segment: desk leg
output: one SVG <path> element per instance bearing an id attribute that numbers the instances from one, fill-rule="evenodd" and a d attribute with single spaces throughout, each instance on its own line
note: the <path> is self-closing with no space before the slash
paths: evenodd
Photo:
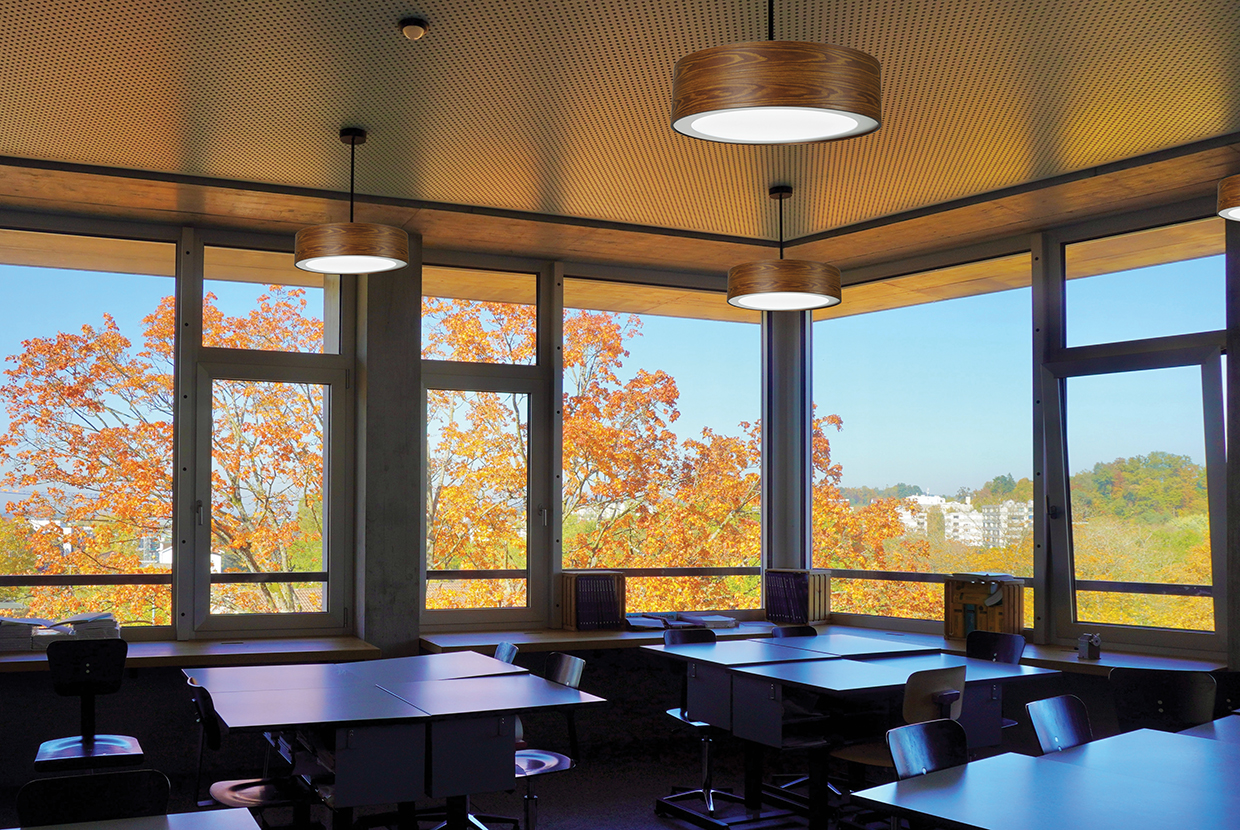
<path id="1" fill-rule="evenodd" d="M 747 810 L 759 812 L 762 808 L 762 799 L 763 793 L 762 782 L 764 763 L 765 747 L 753 741 L 744 741 L 744 803 Z"/>
<path id="2" fill-rule="evenodd" d="M 469 801 L 467 796 L 455 796 L 446 798 L 446 830 L 465 830 L 470 827 L 469 816 Z"/>
<path id="3" fill-rule="evenodd" d="M 353 823 L 353 808 L 349 807 L 332 809 L 332 830 L 351 830 Z"/>
<path id="4" fill-rule="evenodd" d="M 808 789 L 809 805 L 808 826 L 809 830 L 827 830 L 831 815 L 829 801 L 831 790 L 827 775 L 829 759 L 829 751 L 825 748 L 817 748 L 809 750 L 809 776 Z"/>
<path id="5" fill-rule="evenodd" d="M 397 826 L 398 830 L 418 830 L 415 802 L 402 802 L 397 805 Z"/>

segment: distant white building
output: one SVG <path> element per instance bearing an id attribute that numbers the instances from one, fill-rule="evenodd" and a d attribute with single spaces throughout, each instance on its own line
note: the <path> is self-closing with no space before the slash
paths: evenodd
<path id="1" fill-rule="evenodd" d="M 900 517 L 908 532 L 929 536 L 929 517 L 932 511 L 942 514 L 944 525 L 944 538 L 970 545 L 982 545 L 982 517 L 971 504 L 971 500 L 967 496 L 964 502 L 951 501 L 942 496 L 919 495 L 907 498 L 917 506 L 915 510 L 900 510 Z"/>
<path id="2" fill-rule="evenodd" d="M 1000 504 L 986 505 L 981 508 L 982 518 L 982 544 L 991 547 L 1000 547 L 1017 544 L 1031 531 L 1033 518 L 1033 500 L 1022 502 L 1008 500 Z"/>

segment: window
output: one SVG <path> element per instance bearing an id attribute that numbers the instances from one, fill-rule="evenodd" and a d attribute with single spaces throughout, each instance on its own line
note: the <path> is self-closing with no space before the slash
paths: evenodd
<path id="1" fill-rule="evenodd" d="M 206 246 L 204 252 L 203 345 L 208 347 L 290 352 L 335 353 L 339 351 L 339 328 L 337 320 L 330 310 L 338 305 L 339 278 L 296 269 L 288 252 Z M 325 319 L 335 324 L 325 328 Z"/>
<path id="2" fill-rule="evenodd" d="M 527 580 L 529 459 L 529 407 L 527 394 L 427 389 L 428 418 L 426 552 L 428 578 L 426 604 L 428 608 L 512 608 L 528 606 Z"/>
<path id="3" fill-rule="evenodd" d="M 1029 377 L 1031 358 L 1029 256 L 1020 255 L 846 288 L 840 306 L 818 314 L 813 327 L 814 441 L 813 566 L 832 568 L 832 612 L 941 621 L 944 577 L 956 572 L 1000 571 L 1033 581 L 1032 404 Z"/>
<path id="4" fill-rule="evenodd" d="M 1206 219 L 1073 243 L 1065 247 L 1066 274 L 1067 346 L 1075 346 L 1185 334 L 1224 329 L 1224 219 L 1212 217 Z"/>
<path id="5" fill-rule="evenodd" d="M 1046 325 L 1054 332 L 1057 308 L 1062 308 L 1066 346 L 1051 344 L 1043 371 L 1042 396 L 1047 404 L 1047 485 L 1052 575 L 1057 594 L 1069 600 L 1054 607 L 1054 636 L 1063 640 L 1103 629 L 1109 641 L 1214 649 L 1216 623 L 1224 597 L 1217 587 L 1225 568 L 1225 450 L 1222 371 L 1224 336 L 1223 220 L 1210 218 L 1110 235 L 1089 234 L 1091 226 L 1065 230 L 1068 245 L 1052 237 L 1064 260 L 1063 306 L 1052 301 Z"/>
<path id="6" fill-rule="evenodd" d="M 422 358 L 473 363 L 532 365 L 537 362 L 536 323 L 537 297 L 537 280 L 536 275 L 429 266 L 423 267 L 422 333 Z"/>
<path id="7" fill-rule="evenodd" d="M 425 441 L 423 454 L 425 495 L 424 563 L 426 583 L 422 621 L 432 626 L 462 619 L 500 623 L 544 624 L 548 617 L 549 552 L 552 515 L 550 496 L 551 362 L 547 360 L 546 327 L 540 324 L 540 298 L 550 297 L 550 268 L 546 272 L 494 271 L 432 265 L 423 267 L 422 302 L 422 341 Z"/>
<path id="8" fill-rule="evenodd" d="M 324 545 L 324 442 L 328 412 L 328 388 L 321 384 L 216 379 L 211 386 L 212 420 L 211 457 L 211 614 L 236 614 L 326 612 L 327 552 Z"/>
<path id="9" fill-rule="evenodd" d="M 0 520 L 0 615 L 57 619 L 85 611 L 110 610 L 127 629 L 172 624 L 173 546 L 172 542 L 173 360 L 175 244 L 5 230 L 0 235 L 0 288 L 0 346 L 5 362 L 0 388 L 0 473 L 6 505 Z"/>
<path id="10" fill-rule="evenodd" d="M 1201 368 L 1195 366 L 1068 378 L 1066 393 L 1072 544 L 1077 621 L 1083 622 L 1213 631 L 1212 558 L 1203 410 Z"/>
<path id="11" fill-rule="evenodd" d="M 566 569 L 618 569 L 626 571 L 628 611 L 716 610 L 760 608 L 760 331 L 757 314 L 731 308 L 720 294 L 569 278 L 564 283 L 563 480 L 562 566 Z"/>

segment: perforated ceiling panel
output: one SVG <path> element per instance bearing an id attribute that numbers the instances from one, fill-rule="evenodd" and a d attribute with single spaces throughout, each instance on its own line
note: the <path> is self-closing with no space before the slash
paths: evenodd
<path id="1" fill-rule="evenodd" d="M 888 0 L 777 0 L 777 38 L 833 42 L 865 50 L 882 61 L 884 124 L 874 135 L 835 144 L 777 148 L 711 144 L 679 136 L 668 127 L 671 69 L 677 58 L 710 45 L 765 37 L 765 4 L 759 0 L 415 0 L 95 0 L 0 0 L 0 154 L 338 190 L 347 189 L 348 151 L 335 137 L 341 125 L 364 126 L 372 135 L 358 155 L 359 192 L 766 238 L 775 236 L 774 210 L 765 193 L 771 183 L 792 183 L 798 191 L 788 206 L 788 236 L 794 237 L 1080 169 L 1240 129 L 1240 4 L 1232 0 Z M 416 44 L 401 37 L 395 23 L 413 12 L 429 18 L 432 31 Z"/>

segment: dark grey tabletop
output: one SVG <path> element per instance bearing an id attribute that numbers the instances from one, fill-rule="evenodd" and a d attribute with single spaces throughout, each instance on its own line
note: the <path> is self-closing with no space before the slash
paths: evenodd
<path id="1" fill-rule="evenodd" d="M 392 694 L 376 686 L 362 683 L 319 688 L 306 688 L 294 690 L 253 690 L 224 692 L 212 695 L 218 715 L 230 729 L 273 729 L 300 726 L 425 719 L 427 714 Z"/>
<path id="2" fill-rule="evenodd" d="M 601 698 L 527 674 L 512 674 L 498 676 L 387 684 L 381 687 L 392 695 L 430 715 L 438 717 L 490 712 L 506 712 L 521 713 L 543 708 L 585 705 L 606 702 Z"/>
<path id="3" fill-rule="evenodd" d="M 734 678 L 739 681 L 745 678 L 777 682 L 783 684 L 817 691 L 854 692 L 903 686 L 909 673 L 886 666 L 871 665 L 867 662 L 838 658 L 831 659 L 736 667 L 732 669 Z"/>
<path id="4" fill-rule="evenodd" d="M 726 666 L 738 666 L 799 661 L 815 661 L 830 659 L 830 655 L 789 647 L 780 642 L 768 640 L 749 640 L 677 645 L 656 645 L 642 646 L 644 650 L 660 653 L 679 660 Z"/>
<path id="5" fill-rule="evenodd" d="M 938 652 L 941 647 L 898 638 L 860 635 L 836 632 L 826 632 L 814 637 L 790 637 L 779 640 L 780 644 L 789 647 L 847 657 L 871 656 Z"/>
<path id="6" fill-rule="evenodd" d="M 384 682 L 408 682 L 450 678 L 527 673 L 526 669 L 474 652 L 465 651 L 449 653 L 385 659 L 343 664 L 311 664 L 264 666 L 218 667 L 186 669 L 184 673 L 215 694 L 236 691 L 309 689 L 361 684 L 368 685 Z"/>
<path id="7" fill-rule="evenodd" d="M 246 808 L 232 808 L 121 819 L 54 825 L 42 825 L 39 830 L 258 830 L 258 824 Z"/>
<path id="8" fill-rule="evenodd" d="M 1047 761 L 1115 772 L 1144 782 L 1147 789 L 1166 787 L 1204 788 L 1232 791 L 1237 798 L 1232 803 L 1238 808 L 1232 819 L 1232 827 L 1240 820 L 1240 789 L 1236 775 L 1240 768 L 1240 745 L 1179 734 L 1143 729 L 1114 736 L 1045 756 Z M 1180 826 L 1194 826 L 1189 822 Z"/>
<path id="9" fill-rule="evenodd" d="M 1232 714 L 1208 723 L 1182 731 L 1178 734 L 1221 741 L 1229 743 L 1240 744 L 1240 715 Z"/>
<path id="10" fill-rule="evenodd" d="M 963 766 L 860 791 L 850 796 L 854 802 L 889 812 L 931 818 L 938 824 L 982 830 L 1065 830 L 1072 827 L 1093 830 L 1137 830 L 1186 827 L 1233 827 L 1240 812 L 1240 795 L 1232 790 L 1197 784 L 1191 787 L 1152 786 L 1149 781 L 1123 774 L 1123 767 L 1107 770 L 1009 753 L 976 761 Z"/>
<path id="11" fill-rule="evenodd" d="M 1019 665 L 1007 664 L 943 653 L 913 654 L 890 657 L 866 658 L 850 658 L 874 666 L 888 667 L 908 674 L 918 671 L 961 666 L 966 666 L 966 682 L 998 682 L 1033 676 L 1060 674 L 1056 670 Z"/>

